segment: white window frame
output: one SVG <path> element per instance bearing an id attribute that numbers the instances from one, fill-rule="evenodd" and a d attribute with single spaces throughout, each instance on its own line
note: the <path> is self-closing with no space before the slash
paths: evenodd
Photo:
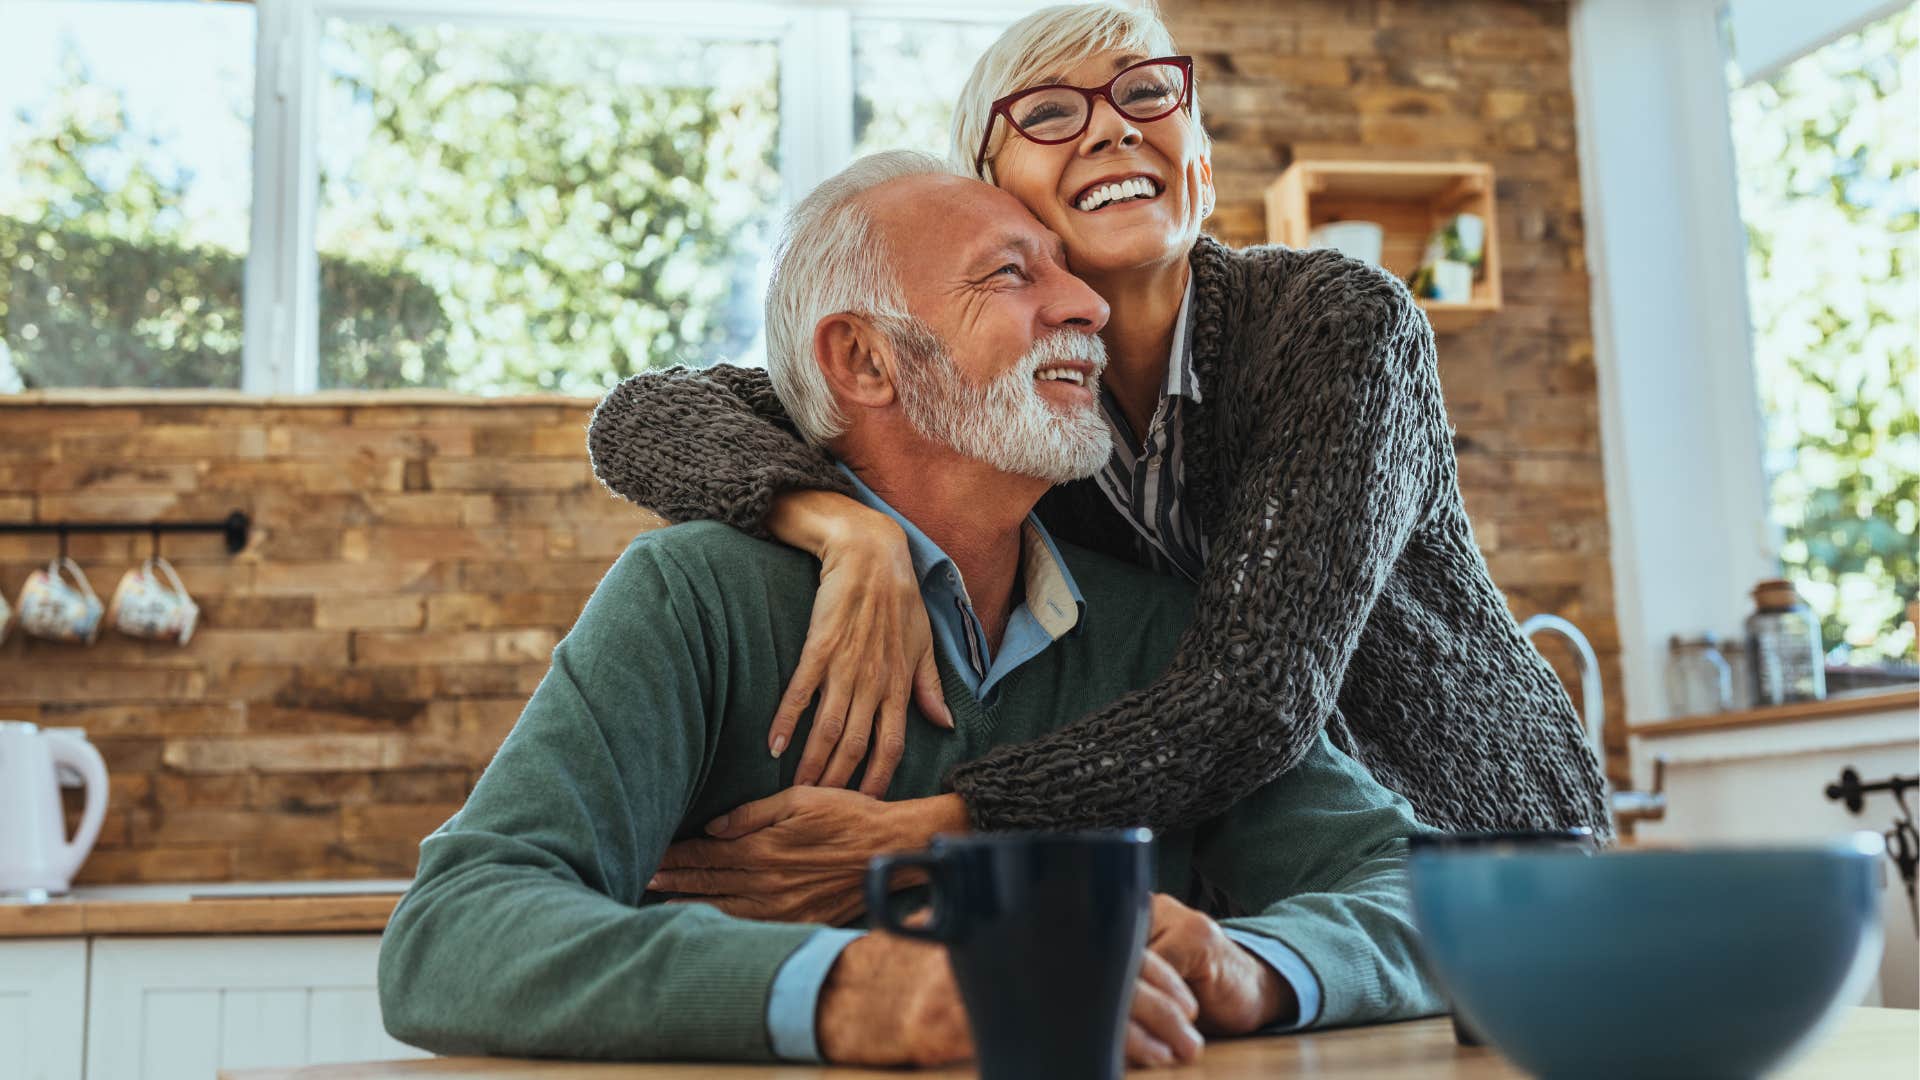
<path id="1" fill-rule="evenodd" d="M 1614 585 L 1629 727 L 1665 719 L 1668 640 L 1673 635 L 1736 631 L 1751 608 L 1751 586 L 1778 573 L 1781 532 L 1771 520 L 1746 278 L 1746 242 L 1740 214 L 1721 17 L 1728 0 L 1575 0 L 1570 17 L 1575 105 Z M 1852 2 L 1836 9 L 1835 20 L 1857 18 Z"/>
<path id="2" fill-rule="evenodd" d="M 960 22 L 1010 22 L 1040 6 L 1045 0 L 866 0 L 766 2 L 706 0 L 698 4 L 652 0 L 256 0 L 256 71 L 251 238 L 246 267 L 242 390 L 259 394 L 303 394 L 317 391 L 319 306 L 316 238 L 321 36 L 327 20 L 337 17 L 384 22 L 429 22 L 634 33 L 667 29 L 715 37 L 778 41 L 780 61 L 780 167 L 783 210 L 851 160 L 853 145 L 852 27 L 857 17 L 914 18 Z"/>

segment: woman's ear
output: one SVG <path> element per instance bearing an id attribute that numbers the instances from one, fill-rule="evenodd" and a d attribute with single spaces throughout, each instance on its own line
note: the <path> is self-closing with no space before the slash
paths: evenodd
<path id="1" fill-rule="evenodd" d="M 886 336 L 865 317 L 849 313 L 839 313 L 822 319 L 816 326 L 814 337 L 814 358 L 836 399 L 849 407 L 886 408 L 895 402 L 893 357 Z"/>
<path id="2" fill-rule="evenodd" d="M 1197 174 L 1201 185 L 1200 216 L 1202 222 L 1211 215 L 1216 206 L 1216 193 L 1213 182 L 1209 146 L 1208 151 L 1202 154 L 1197 163 Z"/>

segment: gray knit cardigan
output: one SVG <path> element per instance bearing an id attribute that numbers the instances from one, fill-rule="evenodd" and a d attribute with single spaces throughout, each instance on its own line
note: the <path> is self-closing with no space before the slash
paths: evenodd
<path id="1" fill-rule="evenodd" d="M 1460 492 L 1429 322 L 1396 278 L 1330 252 L 1264 247 L 1235 251 L 1203 236 L 1193 252 L 1192 361 L 1204 401 L 1186 413 L 1186 486 L 1210 545 L 1193 618 L 1164 677 L 1047 737 L 995 750 L 950 775 L 977 828 L 1185 827 L 1209 819 L 1299 761 L 1321 729 L 1412 803 L 1423 820 L 1448 830 L 1587 827 L 1610 836 L 1601 778 L 1565 689 L 1518 629 L 1476 546 Z M 763 371 L 722 366 L 635 376 L 609 392 L 588 429 L 593 468 L 607 488 L 672 520 L 717 519 L 761 536 L 772 497 L 791 488 L 849 490 L 825 454 L 797 439 Z M 1063 540 L 1137 559 L 1131 529 L 1090 480 L 1055 488 L 1040 504 L 1041 519 Z"/>

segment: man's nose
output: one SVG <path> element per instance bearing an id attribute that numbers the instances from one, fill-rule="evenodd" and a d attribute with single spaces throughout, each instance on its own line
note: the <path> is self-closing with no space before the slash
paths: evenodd
<path id="1" fill-rule="evenodd" d="M 1074 329 L 1095 333 L 1103 329 L 1110 316 L 1110 308 L 1106 301 L 1081 279 L 1062 269 L 1056 272 L 1052 287 L 1054 294 L 1042 309 L 1041 317 L 1048 329 Z"/>
<path id="2" fill-rule="evenodd" d="M 1092 111 L 1078 151 L 1085 156 L 1117 146 L 1131 147 L 1139 145 L 1144 137 L 1136 125 L 1117 110 L 1104 98 L 1096 98 L 1092 103 Z"/>

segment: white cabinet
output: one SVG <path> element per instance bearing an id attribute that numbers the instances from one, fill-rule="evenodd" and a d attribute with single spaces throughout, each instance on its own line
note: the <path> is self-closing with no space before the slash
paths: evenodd
<path id="1" fill-rule="evenodd" d="M 377 934 L 297 936 L 94 938 L 86 1016 L 87 1080 L 206 1080 L 221 1069 L 421 1057 L 429 1056 L 388 1037 L 382 1026 L 376 988 Z"/>
<path id="2" fill-rule="evenodd" d="M 0 1075 L 28 1080 L 78 1080 L 82 1077 L 88 949 L 84 938 L 30 939 L 0 941 Z"/>
<path id="3" fill-rule="evenodd" d="M 1825 840 L 1862 830 L 1882 832 L 1895 820 L 1895 804 L 1887 794 L 1868 795 L 1862 814 L 1855 816 L 1825 795 L 1825 787 L 1838 781 L 1843 768 L 1855 768 L 1866 782 L 1920 773 L 1920 729 L 1910 709 L 1748 728 L 1638 736 L 1633 760 L 1644 769 L 1655 755 L 1668 757 L 1666 820 L 1639 826 L 1648 841 L 1671 844 L 1752 843 L 1800 843 Z M 1886 878 L 1883 908 L 1885 951 L 1878 984 L 1870 990 L 1864 1004 L 1904 1008 L 1920 1008 L 1920 945 L 1904 888 L 1890 860 L 1883 860 Z"/>

